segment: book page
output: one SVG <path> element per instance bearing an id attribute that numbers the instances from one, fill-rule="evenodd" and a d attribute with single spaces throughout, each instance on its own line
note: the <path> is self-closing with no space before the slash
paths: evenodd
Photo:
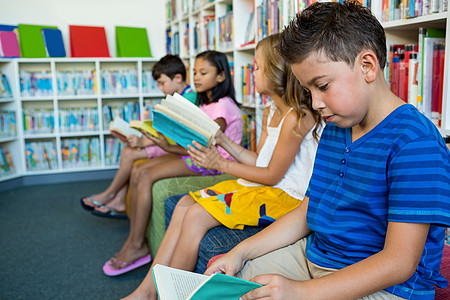
<path id="1" fill-rule="evenodd" d="M 183 116 L 178 114 L 174 112 L 168 108 L 158 104 L 156 104 L 154 108 L 154 110 L 160 112 L 165 115 L 182 124 L 210 140 L 213 136 L 212 134 L 203 127 L 200 126 L 192 122 L 188 119 Z"/>
<path id="2" fill-rule="evenodd" d="M 157 264 L 152 269 L 159 296 L 161 300 L 186 300 L 191 293 L 195 289 L 209 278 L 209 276 L 204 275 L 182 270 L 177 269 Z"/>
<path id="3" fill-rule="evenodd" d="M 130 135 L 136 135 L 137 137 L 141 137 L 142 135 L 142 133 L 135 129 L 131 128 L 127 122 L 122 119 L 118 117 L 117 117 L 112 121 L 111 122 L 109 128 L 110 130 L 114 130 L 121 133 L 126 136 L 128 137 Z"/>
<path id="4" fill-rule="evenodd" d="M 161 101 L 161 105 L 166 107 L 187 119 L 200 127 L 204 128 L 214 136 L 218 129 L 220 128 L 218 124 L 213 120 L 204 112 L 199 108 L 180 95 L 176 93 L 172 96 L 168 95 L 165 100 Z"/>

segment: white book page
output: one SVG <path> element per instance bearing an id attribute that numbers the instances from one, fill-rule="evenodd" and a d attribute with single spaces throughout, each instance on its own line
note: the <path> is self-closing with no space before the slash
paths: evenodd
<path id="1" fill-rule="evenodd" d="M 218 129 L 220 128 L 218 124 L 213 120 L 204 112 L 197 107 L 179 94 L 176 93 L 172 96 L 168 95 L 165 100 L 161 101 L 161 105 L 166 107 L 175 112 L 199 126 L 206 129 L 214 136 Z"/>
<path id="2" fill-rule="evenodd" d="M 177 269 L 157 264 L 153 268 L 153 272 L 157 287 L 158 292 L 161 300 L 186 300 L 194 290 L 204 282 L 208 280 L 209 276 L 204 275 L 182 270 Z"/>
<path id="3" fill-rule="evenodd" d="M 142 135 L 143 134 L 139 131 L 133 128 L 129 127 L 129 124 L 125 121 L 122 119 L 118 117 L 116 117 L 110 124 L 110 129 L 115 129 L 121 132 L 127 136 L 132 135 L 136 135 L 137 137 L 141 137 Z"/>

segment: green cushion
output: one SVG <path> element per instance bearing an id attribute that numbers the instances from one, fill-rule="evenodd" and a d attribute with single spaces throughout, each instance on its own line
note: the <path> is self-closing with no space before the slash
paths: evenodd
<path id="1" fill-rule="evenodd" d="M 153 204 L 151 216 L 151 219 L 148 226 L 146 235 L 153 258 L 154 257 L 158 249 L 165 232 L 165 212 L 164 203 L 167 198 L 171 196 L 198 190 L 215 185 L 215 184 L 225 180 L 236 179 L 233 176 L 226 174 L 211 176 L 199 176 L 177 177 L 169 178 L 157 181 L 153 186 L 152 192 L 153 198 Z"/>

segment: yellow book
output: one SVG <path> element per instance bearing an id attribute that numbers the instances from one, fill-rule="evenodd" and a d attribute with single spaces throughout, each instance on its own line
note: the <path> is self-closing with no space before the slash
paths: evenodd
<path id="1" fill-rule="evenodd" d="M 153 121 L 151 120 L 146 120 L 142 121 L 136 120 L 131 120 L 129 124 L 130 127 L 133 128 L 140 130 L 143 130 L 147 132 L 151 135 L 157 138 L 159 138 L 159 136 L 158 131 L 153 128 Z M 165 137 L 167 141 L 170 145 L 176 145 L 176 142 L 171 139 L 167 137 Z"/>

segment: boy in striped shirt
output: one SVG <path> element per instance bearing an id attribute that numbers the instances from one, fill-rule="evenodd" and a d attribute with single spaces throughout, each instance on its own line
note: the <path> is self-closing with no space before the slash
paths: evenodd
<path id="1" fill-rule="evenodd" d="M 440 273 L 445 227 L 450 225 L 450 153 L 436 127 L 411 105 L 405 103 L 391 92 L 382 74 L 386 61 L 386 41 L 383 28 L 370 11 L 356 2 L 314 3 L 294 19 L 281 35 L 280 51 L 283 57 L 290 62 L 294 73 L 306 91 L 310 93 L 314 108 L 320 111 L 327 122 L 319 144 L 309 188 L 301 205 L 258 234 L 244 241 L 227 254 L 214 262 L 205 274 L 220 272 L 252 280 L 264 286 L 246 294 L 242 299 L 434 299 L 434 285 L 443 288 L 448 282 Z"/>

